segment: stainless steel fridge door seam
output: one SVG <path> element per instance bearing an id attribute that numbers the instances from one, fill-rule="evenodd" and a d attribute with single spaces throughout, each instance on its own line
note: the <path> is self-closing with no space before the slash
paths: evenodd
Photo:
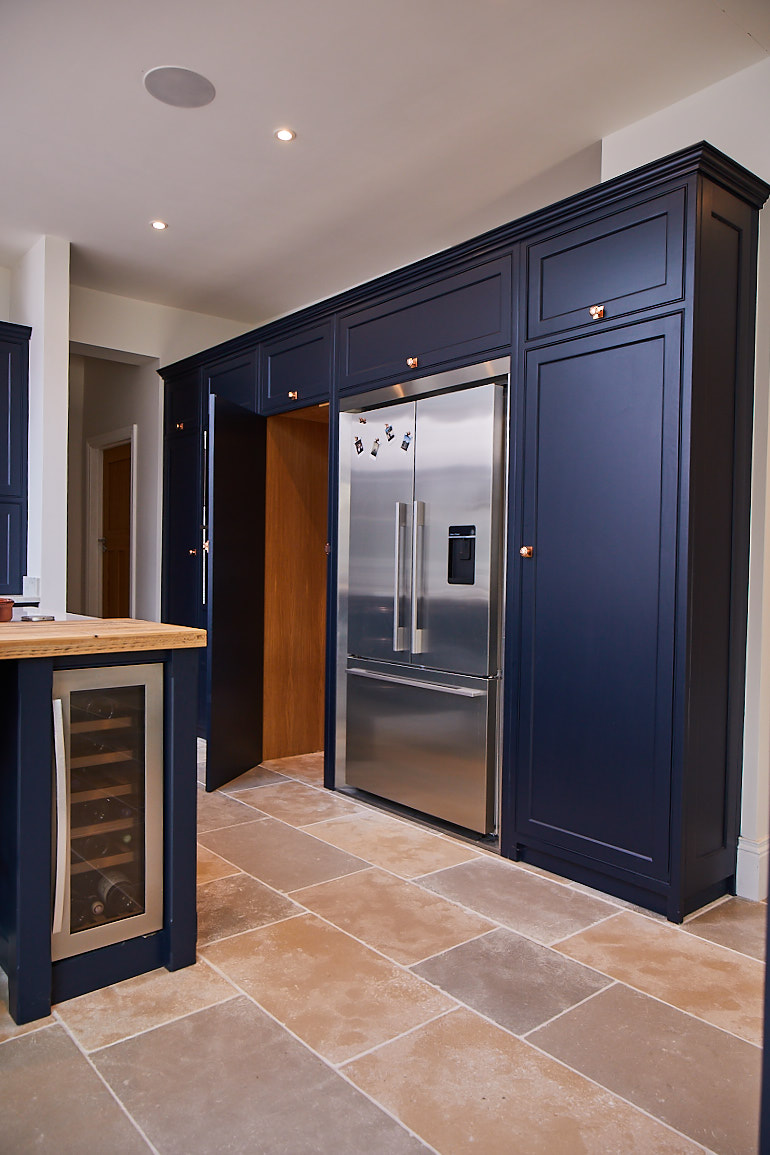
<path id="1" fill-rule="evenodd" d="M 412 532 L 411 602 L 411 627 L 410 646 L 412 654 L 422 654 L 423 632 L 419 625 L 421 605 L 420 604 L 423 574 L 423 555 L 425 512 L 425 503 L 416 499 L 413 503 Z"/>
<path id="2" fill-rule="evenodd" d="M 419 687 L 457 696 L 468 698 L 485 697 L 486 690 L 472 690 L 465 687 L 441 684 L 436 682 L 427 681 L 413 677 L 402 677 L 395 675 L 384 674 L 355 667 L 348 667 L 348 674 L 394 684 Z"/>
<path id="3" fill-rule="evenodd" d="M 401 583 L 402 555 L 402 539 L 403 531 L 406 525 L 406 503 L 396 500 L 395 507 L 395 531 L 394 564 L 393 617 L 393 650 L 399 652 L 406 650 L 405 639 L 405 628 L 400 625 Z"/>

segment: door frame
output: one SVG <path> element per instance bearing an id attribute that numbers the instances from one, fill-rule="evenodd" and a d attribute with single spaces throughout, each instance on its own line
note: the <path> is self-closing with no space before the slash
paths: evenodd
<path id="1" fill-rule="evenodd" d="M 138 426 L 133 424 L 110 432 L 87 438 L 86 483 L 86 591 L 85 606 L 86 614 L 95 617 L 102 617 L 102 553 L 99 540 L 102 535 L 103 497 L 103 450 L 127 443 L 130 447 L 130 522 L 129 545 L 129 613 L 131 617 L 136 617 L 136 568 L 137 450 Z"/>

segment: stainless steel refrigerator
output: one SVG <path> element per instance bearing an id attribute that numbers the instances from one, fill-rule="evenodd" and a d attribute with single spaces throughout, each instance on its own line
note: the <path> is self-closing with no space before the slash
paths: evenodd
<path id="1" fill-rule="evenodd" d="M 345 783 L 474 831 L 489 833 L 495 825 L 496 750 L 500 670 L 503 534 L 506 360 L 407 383 L 409 389 L 426 395 L 341 414 L 343 493 L 349 511 L 347 567 L 342 569 L 347 609 L 347 658 L 345 674 Z M 384 396 L 406 392 L 404 385 Z"/>

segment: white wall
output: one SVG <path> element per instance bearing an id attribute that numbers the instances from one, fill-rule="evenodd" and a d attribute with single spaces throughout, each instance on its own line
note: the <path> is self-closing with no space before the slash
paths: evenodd
<path id="1" fill-rule="evenodd" d="M 67 418 L 69 331 L 69 243 L 61 238 L 44 236 L 25 254 L 13 273 L 10 296 L 10 321 L 32 326 L 29 356 L 29 432 L 28 541 L 27 574 L 41 579 L 41 608 L 56 615 L 64 612 L 66 599 L 67 513 Z"/>
<path id="2" fill-rule="evenodd" d="M 149 357 L 156 358 L 160 367 L 169 364 L 248 331 L 253 326 L 72 285 L 70 301 L 70 335 L 74 343 Z"/>
<path id="3" fill-rule="evenodd" d="M 70 475 L 71 487 L 69 541 L 72 557 L 69 568 L 71 580 L 68 607 L 72 612 L 87 612 L 85 603 L 86 493 L 86 456 L 88 440 L 136 425 L 136 560 L 135 615 L 140 618 L 157 621 L 160 611 L 160 577 L 162 498 L 162 383 L 154 364 L 134 366 L 103 359 L 73 356 L 71 370 L 73 383 L 70 431 Z"/>
<path id="4" fill-rule="evenodd" d="M 10 321 L 11 297 L 11 283 L 12 275 L 10 269 L 0 265 L 0 320 Z"/>
<path id="5" fill-rule="evenodd" d="M 738 894 L 754 899 L 767 897 L 770 838 L 770 546 L 769 442 L 770 384 L 770 207 L 761 212 L 757 323 L 751 537 L 742 816 L 738 860 Z M 683 147 L 705 139 L 770 183 L 770 60 L 766 60 L 604 139 L 601 179 L 607 179 Z"/>

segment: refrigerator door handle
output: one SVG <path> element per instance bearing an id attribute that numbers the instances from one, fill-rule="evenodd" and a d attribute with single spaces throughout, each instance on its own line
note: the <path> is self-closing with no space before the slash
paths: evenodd
<path id="1" fill-rule="evenodd" d="M 410 646 L 412 654 L 419 654 L 423 652 L 423 630 L 419 627 L 418 618 L 418 613 L 421 597 L 422 573 L 423 561 L 422 557 L 425 517 L 425 503 L 421 501 L 414 501 L 413 507 L 411 568 L 411 637 Z"/>
<path id="2" fill-rule="evenodd" d="M 55 761 L 56 805 L 56 849 L 55 882 L 52 931 L 55 935 L 63 930 L 69 838 L 67 775 L 62 700 L 58 698 L 53 700 L 54 745 Z"/>
<path id="3" fill-rule="evenodd" d="M 475 698 L 486 696 L 486 690 L 468 688 L 425 681 L 418 681 L 413 678 L 401 677 L 394 675 L 388 675 L 355 667 L 350 667 L 347 672 L 351 675 L 416 688 L 423 688 L 465 698 Z"/>
<path id="4" fill-rule="evenodd" d="M 406 649 L 405 628 L 400 625 L 402 550 L 402 542 L 403 530 L 406 524 L 406 503 L 398 501 L 395 504 L 395 536 L 394 559 L 393 608 L 393 651 L 402 651 Z"/>

